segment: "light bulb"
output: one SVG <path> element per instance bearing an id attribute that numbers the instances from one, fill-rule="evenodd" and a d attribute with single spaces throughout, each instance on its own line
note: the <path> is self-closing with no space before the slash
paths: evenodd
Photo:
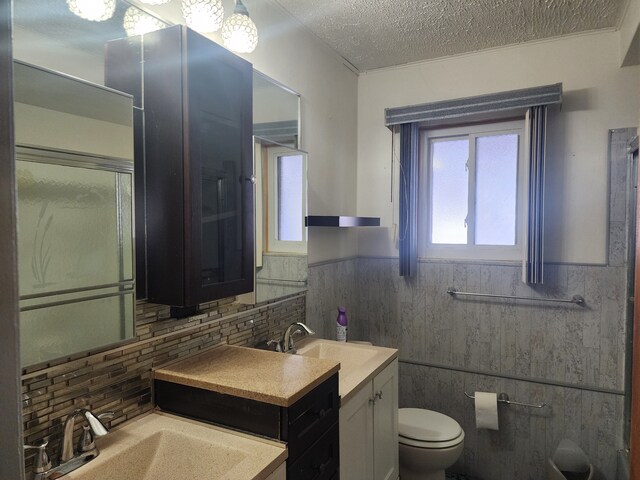
<path id="1" fill-rule="evenodd" d="M 246 8 L 242 3 L 241 0 L 237 0 L 233 15 L 226 19 L 223 25 L 221 34 L 226 47 L 235 52 L 240 53 L 250 53 L 254 51 L 258 42 L 258 34 L 256 25 L 251 19 Z"/>
<path id="2" fill-rule="evenodd" d="M 162 28 L 165 26 L 163 22 L 135 7 L 129 7 L 126 11 L 123 18 L 123 26 L 128 36 L 142 35 Z"/>
<path id="3" fill-rule="evenodd" d="M 182 12 L 186 22 L 187 26 L 201 33 L 210 33 L 219 30 L 222 25 L 224 13 L 223 6 L 221 0 L 182 0 Z"/>
<path id="4" fill-rule="evenodd" d="M 139 0 L 143 3 L 151 5 L 158 5 L 168 3 L 172 0 Z"/>
<path id="5" fill-rule="evenodd" d="M 69 10 L 76 15 L 84 19 L 92 21 L 104 21 L 109 19 L 114 15 L 116 4 L 116 0 L 66 0 Z"/>

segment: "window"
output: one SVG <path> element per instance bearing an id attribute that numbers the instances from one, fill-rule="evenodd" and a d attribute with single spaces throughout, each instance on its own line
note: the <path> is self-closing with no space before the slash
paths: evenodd
<path id="1" fill-rule="evenodd" d="M 517 121 L 424 131 L 421 144 L 421 204 L 429 207 L 421 211 L 421 233 L 423 249 L 422 256 L 440 258 L 480 259 L 495 260 L 521 260 L 521 234 L 520 222 L 524 203 L 523 164 L 523 122 Z"/>
<path id="2" fill-rule="evenodd" d="M 307 214 L 306 197 L 306 155 L 301 152 L 297 152 L 287 149 L 269 148 L 269 164 L 268 227 L 268 251 L 281 252 L 306 253 L 306 229 L 304 220 Z"/>

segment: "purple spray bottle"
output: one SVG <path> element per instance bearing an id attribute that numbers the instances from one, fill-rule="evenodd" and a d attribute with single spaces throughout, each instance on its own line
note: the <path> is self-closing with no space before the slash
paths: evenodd
<path id="1" fill-rule="evenodd" d="M 337 328 L 337 341 L 346 342 L 347 340 L 347 327 L 348 321 L 346 313 L 346 308 L 341 306 L 338 309 L 338 314 L 336 326 Z"/>

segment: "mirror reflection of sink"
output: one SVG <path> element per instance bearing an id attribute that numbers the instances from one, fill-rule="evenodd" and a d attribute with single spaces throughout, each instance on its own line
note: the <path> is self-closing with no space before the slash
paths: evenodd
<path id="1" fill-rule="evenodd" d="M 104 437 L 105 442 L 100 446 L 101 453 L 96 459 L 65 477 L 71 480 L 113 480 L 118 479 L 137 480 L 204 479 L 217 478 L 245 480 L 251 478 L 263 478 L 285 460 L 286 452 L 281 445 L 192 421 L 178 418 L 170 415 L 155 413 L 136 421 Z"/>
<path id="2" fill-rule="evenodd" d="M 371 378 L 380 371 L 392 360 L 397 356 L 397 350 L 388 348 L 362 344 L 339 342 L 331 340 L 312 338 L 305 338 L 296 342 L 297 354 L 308 357 L 332 360 L 340 363 L 339 378 L 339 391 L 342 403 L 346 402 L 350 394 L 356 391 L 358 387 Z"/>

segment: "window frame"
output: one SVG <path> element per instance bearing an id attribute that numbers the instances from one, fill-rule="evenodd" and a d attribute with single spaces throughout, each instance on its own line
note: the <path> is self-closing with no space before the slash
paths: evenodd
<path id="1" fill-rule="evenodd" d="M 269 181 L 268 180 L 267 210 L 268 222 L 267 220 L 266 252 L 307 254 L 307 228 L 305 225 L 305 218 L 307 214 L 307 156 L 305 152 L 284 147 L 269 147 L 268 152 L 267 165 Z M 284 241 L 278 239 L 279 221 L 278 214 L 279 210 L 278 179 L 278 158 L 288 156 L 301 156 L 302 162 L 302 240 L 298 241 Z"/>
<path id="2" fill-rule="evenodd" d="M 511 261 L 521 261 L 523 253 L 524 226 L 526 199 L 525 128 L 525 119 L 521 119 L 442 127 L 421 128 L 419 148 L 419 194 L 418 229 L 419 257 L 430 259 L 478 260 Z M 518 150 L 516 196 L 516 233 L 515 245 L 477 245 L 473 244 L 475 231 L 476 139 L 480 137 L 509 134 L 518 134 Z M 443 140 L 464 137 L 469 138 L 469 172 L 467 224 L 467 244 L 432 244 L 431 239 L 432 217 L 432 154 L 430 146 L 433 140 Z"/>

